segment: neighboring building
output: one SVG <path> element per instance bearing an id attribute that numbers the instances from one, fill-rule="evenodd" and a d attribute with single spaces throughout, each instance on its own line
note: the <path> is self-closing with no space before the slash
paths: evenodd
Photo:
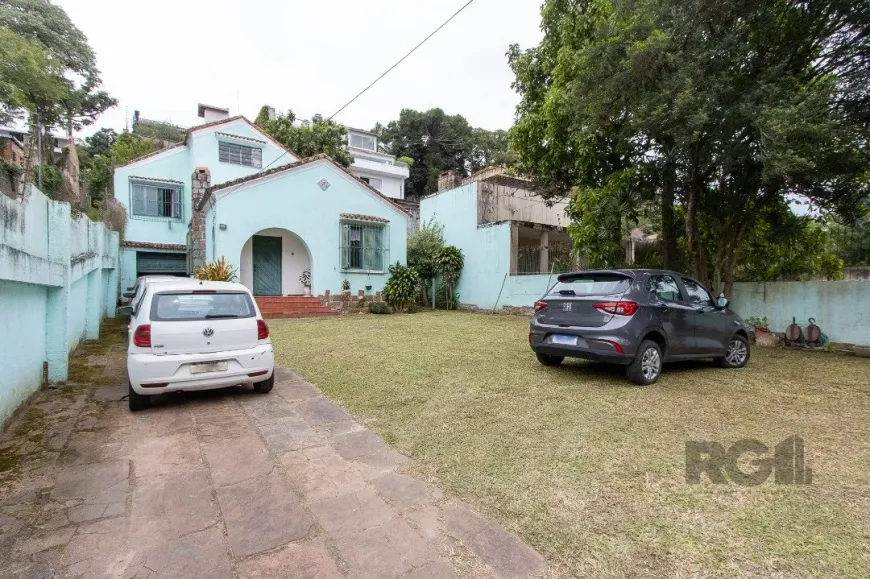
<path id="1" fill-rule="evenodd" d="M 23 168 L 25 163 L 27 132 L 8 127 L 0 127 L 0 156 L 8 163 L 16 165 Z"/>
<path id="2" fill-rule="evenodd" d="M 231 117 L 213 107 L 199 108 L 210 122 L 187 129 L 182 142 L 115 168 L 114 196 L 127 207 L 129 219 L 121 252 L 121 287 L 131 286 L 138 275 L 153 273 L 189 275 L 197 265 L 223 256 L 237 269 L 241 281 L 257 295 L 292 295 L 304 293 L 299 278 L 306 269 L 311 270 L 312 294 L 340 293 L 343 279 L 350 281 L 353 290 L 380 291 L 387 280 L 389 263 L 405 262 L 408 214 L 388 197 L 358 179 L 324 155 L 301 159 L 242 116 Z"/>
<path id="3" fill-rule="evenodd" d="M 465 263 L 457 288 L 460 303 L 487 309 L 505 306 L 530 306 L 551 286 L 553 274 L 576 269 L 577 264 L 573 256 L 571 239 L 567 232 L 566 200 L 551 205 L 535 195 L 530 181 L 506 174 L 504 168 L 488 167 L 463 180 L 453 172 L 444 173 L 439 180 L 439 191 L 422 199 L 420 206 L 420 219 L 424 222 L 434 219 L 443 229 L 446 243 L 460 248 L 465 256 Z"/>
<path id="4" fill-rule="evenodd" d="M 405 200 L 405 181 L 409 176 L 409 164 L 396 160 L 396 156 L 385 153 L 380 150 L 380 144 L 376 134 L 358 129 L 348 128 L 347 138 L 349 151 L 353 157 L 353 162 L 349 168 L 351 173 L 370 185 L 388 197 L 401 200 Z"/>

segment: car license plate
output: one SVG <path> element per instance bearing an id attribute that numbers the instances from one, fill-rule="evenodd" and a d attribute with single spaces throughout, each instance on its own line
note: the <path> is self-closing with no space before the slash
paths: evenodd
<path id="1" fill-rule="evenodd" d="M 555 344 L 570 345 L 577 345 L 578 337 L 571 335 L 565 335 L 555 334 L 551 336 L 551 343 Z"/>
<path id="2" fill-rule="evenodd" d="M 213 362 L 194 364 L 190 364 L 190 373 L 194 374 L 212 372 L 226 371 L 228 367 L 228 363 L 225 361 L 216 361 L 218 362 Z"/>

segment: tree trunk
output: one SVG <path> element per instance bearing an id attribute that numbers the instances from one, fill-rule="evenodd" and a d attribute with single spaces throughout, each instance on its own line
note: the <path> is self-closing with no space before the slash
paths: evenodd
<path id="1" fill-rule="evenodd" d="M 680 270 L 682 266 L 677 241 L 677 235 L 674 212 L 676 169 L 672 162 L 668 162 L 665 167 L 662 184 L 661 209 L 661 224 L 663 243 L 663 265 L 664 269 Z"/>
<path id="2" fill-rule="evenodd" d="M 701 239 L 698 215 L 698 205 L 704 180 L 696 170 L 690 181 L 687 193 L 686 214 L 686 233 L 691 272 L 702 283 L 708 285 L 708 274 L 706 250 Z"/>

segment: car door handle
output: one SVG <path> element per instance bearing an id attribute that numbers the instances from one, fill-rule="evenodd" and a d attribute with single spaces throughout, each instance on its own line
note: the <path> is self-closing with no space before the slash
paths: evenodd
<path id="1" fill-rule="evenodd" d="M 704 307 L 698 307 L 694 308 L 694 311 L 698 313 L 705 313 L 706 309 L 705 311 Z"/>
<path id="2" fill-rule="evenodd" d="M 659 304 L 655 304 L 655 307 L 660 310 L 666 313 L 669 309 L 668 305 L 667 305 L 663 303 L 657 303 Z"/>

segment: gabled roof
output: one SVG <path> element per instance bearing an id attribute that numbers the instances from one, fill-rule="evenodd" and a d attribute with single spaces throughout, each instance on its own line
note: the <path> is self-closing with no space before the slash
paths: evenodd
<path id="1" fill-rule="evenodd" d="M 197 131 L 241 120 L 246 123 L 270 142 L 280 149 L 293 156 L 299 158 L 299 156 L 276 140 L 245 117 L 239 115 L 236 116 L 218 120 L 191 127 L 186 130 L 185 137 L 183 142 L 174 144 L 159 150 L 139 157 L 115 166 L 115 168 L 120 168 L 140 161 L 147 158 L 160 154 L 169 150 L 189 145 L 189 142 L 192 134 Z"/>
<path id="2" fill-rule="evenodd" d="M 358 178 L 328 155 L 322 153 L 294 162 L 279 166 L 248 176 L 214 185 L 208 188 L 195 209 L 201 211 L 209 199 L 213 196 L 214 192 L 228 188 L 241 185 L 245 183 L 287 171 L 319 161 L 326 161 L 339 170 L 343 172 L 358 184 L 389 204 L 404 215 L 410 217 L 408 211 L 373 187 Z"/>

